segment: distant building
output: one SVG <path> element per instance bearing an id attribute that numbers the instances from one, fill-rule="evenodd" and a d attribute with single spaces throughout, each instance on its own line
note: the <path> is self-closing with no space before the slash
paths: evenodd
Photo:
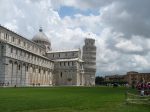
<path id="1" fill-rule="evenodd" d="M 130 71 L 129 73 L 128 71 L 126 75 L 115 75 L 105 76 L 105 81 L 115 82 L 120 81 L 124 81 L 128 83 L 130 85 L 134 84 L 135 85 L 139 82 L 143 80 L 146 82 L 150 82 L 150 73 L 139 73 L 134 71 Z"/>
<path id="2" fill-rule="evenodd" d="M 125 75 L 117 75 L 119 74 L 115 75 L 105 76 L 105 81 L 116 82 L 127 81 L 125 79 Z"/>
<path id="3" fill-rule="evenodd" d="M 95 41 L 94 39 L 86 38 L 85 41 L 85 45 L 83 48 L 83 52 L 82 54 L 80 49 L 76 49 L 63 51 L 53 51 L 51 47 L 51 43 L 48 38 L 44 33 L 42 29 L 43 28 L 40 28 L 38 33 L 30 40 L 2 26 L 0 26 L 0 85 L 3 86 L 34 86 L 39 85 L 43 86 L 56 85 L 67 85 L 84 86 L 95 85 L 96 60 L 96 52 Z"/>
<path id="4" fill-rule="evenodd" d="M 150 73 L 140 73 L 132 71 L 128 72 L 127 73 L 127 74 L 125 78 L 126 81 L 131 85 L 133 83 L 137 84 L 139 82 L 143 80 L 146 82 L 150 82 Z"/>

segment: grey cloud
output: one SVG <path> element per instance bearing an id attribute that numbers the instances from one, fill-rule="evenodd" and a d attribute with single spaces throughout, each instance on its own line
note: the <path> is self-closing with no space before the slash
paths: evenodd
<path id="1" fill-rule="evenodd" d="M 146 37 L 150 37 L 150 32 L 149 34 L 150 28 L 150 16 L 149 12 L 150 8 L 150 1 L 148 0 L 142 0 L 144 1 L 138 0 L 119 0 L 121 1 L 114 2 L 106 7 L 108 7 L 108 9 L 104 10 L 104 13 L 102 14 L 103 22 L 105 22 L 108 26 L 112 26 L 113 27 L 115 31 L 122 32 L 126 35 L 126 38 L 131 38 L 132 35 L 138 35 Z"/>
<path id="2" fill-rule="evenodd" d="M 97 75 L 108 74 L 113 74 L 118 73 L 123 74 L 131 70 L 148 72 L 150 66 L 148 63 L 150 60 L 149 58 L 150 54 L 150 39 L 145 37 L 150 37 L 150 16 L 149 12 L 150 6 L 150 1 L 148 0 L 85 0 L 27 0 L 23 1 L 19 0 L 0 0 L 0 24 L 7 26 L 29 38 L 30 38 L 37 32 L 39 27 L 43 26 L 44 30 L 50 39 L 52 43 L 52 47 L 57 49 L 66 48 L 64 49 L 71 48 L 69 49 L 81 47 L 83 44 L 83 40 L 86 36 L 87 32 L 91 32 L 97 40 Z M 92 15 L 88 16 L 80 15 L 74 15 L 74 18 L 70 17 L 62 18 L 61 19 L 56 9 L 62 6 L 69 6 L 81 9 L 81 10 L 94 9 L 100 9 L 100 12 L 98 16 Z M 120 39 L 120 38 L 127 42 L 125 45 Z M 135 47 L 136 48 L 129 49 L 128 45 Z M 105 29 L 113 29 L 107 32 Z M 117 36 L 121 33 L 123 36 L 121 37 Z"/>
<path id="3" fill-rule="evenodd" d="M 148 54 L 150 50 L 150 45 L 149 47 L 150 39 L 144 37 L 138 36 L 133 36 L 129 39 L 126 38 L 125 35 L 120 37 L 121 36 L 113 35 L 112 36 L 112 37 L 107 39 L 106 42 L 106 47 L 107 49 L 111 49 L 113 51 L 117 51 L 123 54 L 131 54 L 131 55 L 135 54 L 139 55 L 143 55 L 143 56 Z"/>
<path id="4" fill-rule="evenodd" d="M 109 27 L 113 27 L 115 31 L 122 32 L 127 35 L 124 37 L 128 38 L 131 38 L 132 35 L 140 35 L 146 37 L 150 37 L 150 32 L 149 34 L 150 28 L 150 16 L 149 12 L 150 8 L 150 1 L 148 0 L 142 0 L 144 1 L 138 0 L 85 0 L 87 1 L 79 0 L 52 0 L 51 2 L 52 4 L 56 4 L 60 6 L 71 6 L 76 8 L 85 10 L 88 9 L 96 9 L 94 8 L 100 9 L 100 15 L 103 21 L 100 22 L 102 22 Z M 103 12 L 103 8 L 107 9 L 105 8 L 107 7 L 108 9 Z"/>
<path id="5" fill-rule="evenodd" d="M 81 0 L 51 0 L 51 2 L 54 6 L 56 8 L 60 8 L 60 6 L 69 6 L 83 10 L 91 9 L 95 9 L 95 8 L 99 9 L 101 7 L 109 4 L 113 2 L 115 0 L 85 0 L 87 1 Z"/>

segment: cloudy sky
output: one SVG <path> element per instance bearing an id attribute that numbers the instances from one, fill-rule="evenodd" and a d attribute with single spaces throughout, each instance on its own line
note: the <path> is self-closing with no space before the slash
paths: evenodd
<path id="1" fill-rule="evenodd" d="M 6 27 L 15 31 L 29 39 L 31 39 L 38 31 L 39 27 L 42 26 L 44 31 L 51 41 L 53 49 L 65 49 L 82 48 L 84 41 L 83 41 L 85 37 L 89 37 L 88 34 L 91 33 L 90 37 L 96 39 L 97 53 L 97 75 L 118 74 L 124 74 L 128 71 L 150 72 L 150 12 L 150 0 L 0 0 L 0 24 Z"/>

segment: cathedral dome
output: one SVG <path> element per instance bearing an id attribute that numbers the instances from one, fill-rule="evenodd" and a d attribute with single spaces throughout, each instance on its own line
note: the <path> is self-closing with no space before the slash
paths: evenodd
<path id="1" fill-rule="evenodd" d="M 50 42 L 47 36 L 43 33 L 43 29 L 41 28 L 40 28 L 38 33 L 32 38 L 32 41 L 36 42 L 40 41 L 50 43 Z"/>
<path id="2" fill-rule="evenodd" d="M 51 50 L 51 44 L 47 36 L 43 33 L 43 29 L 41 28 L 40 28 L 38 33 L 32 38 L 32 41 L 44 47 L 46 47 L 46 50 L 48 47 L 48 50 Z"/>

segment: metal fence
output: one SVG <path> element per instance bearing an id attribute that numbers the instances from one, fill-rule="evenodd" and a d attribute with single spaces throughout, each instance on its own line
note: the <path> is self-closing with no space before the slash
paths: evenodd
<path id="1" fill-rule="evenodd" d="M 127 91 L 125 94 L 126 103 L 129 104 L 143 104 L 150 105 L 150 90 L 139 90 L 141 91 L 137 90 L 139 91 Z"/>

